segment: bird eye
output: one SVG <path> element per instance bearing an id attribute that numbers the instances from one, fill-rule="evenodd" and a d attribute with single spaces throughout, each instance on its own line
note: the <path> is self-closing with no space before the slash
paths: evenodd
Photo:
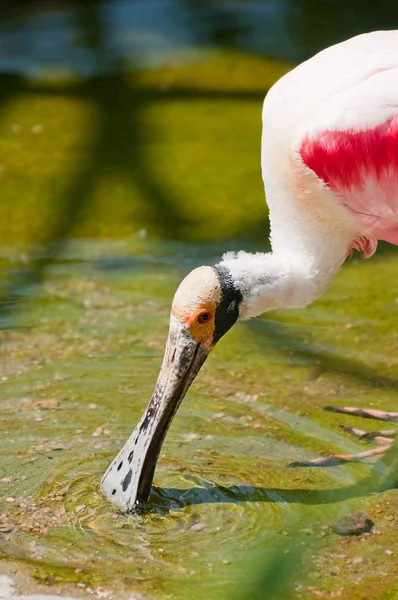
<path id="1" fill-rule="evenodd" d="M 197 322 L 200 324 L 204 324 L 209 322 L 211 318 L 211 313 L 208 311 L 204 311 L 197 316 Z"/>

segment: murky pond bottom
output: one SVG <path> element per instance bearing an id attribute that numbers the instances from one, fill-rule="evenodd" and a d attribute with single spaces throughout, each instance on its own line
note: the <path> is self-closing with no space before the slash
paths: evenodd
<path id="1" fill-rule="evenodd" d="M 247 574 L 251 551 L 272 547 L 288 538 L 290 547 L 309 546 L 306 566 L 297 582 L 300 593 L 311 596 L 312 588 L 328 595 L 353 588 L 350 598 L 380 598 L 397 587 L 398 575 L 393 552 L 398 550 L 395 512 L 398 505 L 395 490 L 369 495 L 372 467 L 358 464 L 328 469 L 286 469 L 287 463 L 332 451 L 358 451 L 366 447 L 338 429 L 341 422 L 374 430 L 372 424 L 322 411 L 323 405 L 361 405 L 396 410 L 398 333 L 394 327 L 398 310 L 397 256 L 384 253 L 370 262 L 355 260 L 346 266 L 325 296 L 306 310 L 279 312 L 237 326 L 220 342 L 180 408 L 163 447 L 148 510 L 138 515 L 121 515 L 99 495 L 99 482 L 103 472 L 139 420 L 155 384 L 167 333 L 169 307 L 176 285 L 188 270 L 200 264 L 213 264 L 222 248 L 164 244 L 156 246 L 140 238 L 117 242 L 73 242 L 58 261 L 48 269 L 46 280 L 18 313 L 3 321 L 0 375 L 2 445 L 0 451 L 0 557 L 29 564 L 37 578 L 44 582 L 71 581 L 86 587 L 135 590 L 151 598 L 228 598 Z M 332 519 L 360 508 L 367 510 L 375 525 L 375 532 L 355 539 L 336 537 L 327 527 Z M 18 263 L 3 250 L 4 264 Z"/>

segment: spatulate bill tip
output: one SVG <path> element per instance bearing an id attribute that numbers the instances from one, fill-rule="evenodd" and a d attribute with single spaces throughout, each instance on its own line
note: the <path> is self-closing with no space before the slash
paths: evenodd
<path id="1" fill-rule="evenodd" d="M 132 465 L 130 459 L 129 461 L 133 445 L 130 439 L 110 465 L 106 471 L 100 483 L 100 489 L 105 498 L 123 512 L 129 512 L 134 509 L 137 492 L 137 481 L 139 474 L 136 467 L 140 465 Z"/>
<path id="2" fill-rule="evenodd" d="M 126 512 L 133 510 L 137 503 L 142 505 L 146 503 L 150 495 L 153 478 L 162 445 L 169 427 L 186 393 L 209 353 L 209 349 L 203 346 L 184 323 L 172 318 L 164 357 L 156 385 L 148 405 L 141 419 L 123 448 L 109 467 L 102 480 L 101 489 L 108 500 Z"/>

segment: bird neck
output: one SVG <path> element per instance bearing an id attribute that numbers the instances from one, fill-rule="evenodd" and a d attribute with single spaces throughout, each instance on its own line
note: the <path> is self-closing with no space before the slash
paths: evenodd
<path id="1" fill-rule="evenodd" d="M 282 308 L 300 308 L 308 305 L 321 295 L 338 272 L 345 257 L 319 265 L 316 260 L 308 260 L 308 258 L 298 254 L 294 255 L 274 251 L 270 253 L 260 253 L 252 254 L 244 252 L 235 253 L 227 253 L 220 264 L 228 269 L 234 282 L 235 287 L 242 293 L 242 300 L 240 308 L 240 318 L 247 319 L 257 316 L 267 311 Z"/>
<path id="2" fill-rule="evenodd" d="M 368 232 L 364 232 L 363 228 L 337 198 L 331 198 L 329 190 L 319 182 L 309 184 L 307 180 L 282 194 L 283 181 L 274 183 L 272 173 L 267 175 L 268 162 L 264 167 L 267 193 L 267 202 L 270 208 L 271 240 L 272 252 L 266 254 L 230 253 L 223 257 L 223 262 L 230 271 L 235 285 L 241 292 L 243 297 L 240 307 L 240 318 L 247 319 L 277 308 L 300 308 L 308 305 L 322 294 L 339 271 L 348 254 L 354 249 L 362 250 L 365 256 L 370 256 L 376 250 L 377 240 Z"/>

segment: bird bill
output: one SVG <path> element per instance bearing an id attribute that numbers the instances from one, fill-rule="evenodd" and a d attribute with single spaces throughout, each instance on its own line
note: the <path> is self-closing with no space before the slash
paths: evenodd
<path id="1" fill-rule="evenodd" d="M 127 442 L 107 470 L 101 482 L 101 489 L 106 498 L 125 512 L 131 512 L 139 505 L 146 502 L 150 494 L 153 477 L 160 451 L 167 431 L 188 389 L 208 356 L 209 350 L 194 338 L 187 327 L 171 315 L 169 333 L 162 365 L 154 391 L 146 410 Z"/>

